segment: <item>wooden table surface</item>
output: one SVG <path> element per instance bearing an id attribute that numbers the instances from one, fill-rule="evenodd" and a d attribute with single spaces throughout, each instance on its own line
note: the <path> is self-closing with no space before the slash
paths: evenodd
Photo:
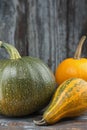
<path id="1" fill-rule="evenodd" d="M 41 118 L 41 115 L 35 114 L 30 116 L 18 118 L 10 118 L 2 116 L 0 116 L 0 130 L 87 130 L 87 114 L 84 115 L 80 117 L 72 119 L 66 119 L 62 120 L 59 122 L 53 125 L 49 126 L 36 126 L 33 122 L 34 119 L 37 120 Z"/>

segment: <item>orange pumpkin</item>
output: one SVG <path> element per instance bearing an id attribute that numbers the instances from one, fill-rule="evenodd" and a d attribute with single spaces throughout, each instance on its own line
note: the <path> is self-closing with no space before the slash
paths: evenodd
<path id="1" fill-rule="evenodd" d="M 86 36 L 82 36 L 82 37 L 79 43 L 75 53 L 74 58 L 68 58 L 61 62 L 57 68 L 56 71 L 55 75 L 57 83 L 60 84 L 64 81 L 68 79 L 73 77 L 76 78 L 81 78 L 87 81 L 87 59 L 86 58 L 82 58 L 80 57 L 82 49 L 83 44 L 86 39 Z"/>

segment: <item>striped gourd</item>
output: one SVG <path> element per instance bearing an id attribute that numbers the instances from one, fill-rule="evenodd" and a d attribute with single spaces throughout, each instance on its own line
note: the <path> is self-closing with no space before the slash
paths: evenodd
<path id="1" fill-rule="evenodd" d="M 34 121 L 35 124 L 40 125 L 49 124 L 53 124 L 57 122 L 61 119 L 67 117 L 73 117 L 78 116 L 85 112 L 87 109 L 87 82 L 81 79 L 77 78 L 72 78 L 70 79 L 69 79 L 62 83 L 57 89 L 50 104 L 47 109 L 44 113 L 43 115 L 43 119 L 40 121 Z"/>

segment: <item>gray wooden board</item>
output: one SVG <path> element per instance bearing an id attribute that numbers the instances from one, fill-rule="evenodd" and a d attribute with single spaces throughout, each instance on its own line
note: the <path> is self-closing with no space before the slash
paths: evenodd
<path id="1" fill-rule="evenodd" d="M 25 117 L 17 118 L 11 118 L 0 116 L 0 130 L 87 130 L 87 116 L 86 116 L 87 114 L 85 115 L 77 118 L 69 119 L 70 118 L 62 120 L 59 122 L 53 125 L 45 126 L 36 126 L 33 122 L 33 120 L 37 120 L 41 119 L 41 115 L 33 115 Z"/>
<path id="2" fill-rule="evenodd" d="M 30 56 L 37 57 L 43 60 L 52 70 L 54 73 L 58 64 L 64 59 L 68 57 L 73 57 L 76 47 L 79 41 L 79 40 L 83 34 L 87 34 L 87 0 L 8 0 L 10 1 L 4 0 L 0 0 L 0 40 L 7 42 L 8 42 L 16 47 L 22 56 L 26 55 Z M 70 130 L 87 130 L 87 117 L 85 116 L 78 119 L 72 120 L 63 121 L 56 124 L 52 126 L 39 127 L 34 125 L 32 121 L 35 118 L 40 118 L 37 116 L 17 119 L 1 117 L 0 115 L 0 130 L 32 130 Z M 0 49 L 0 58 L 6 58 L 9 56 L 8 55 L 4 49 Z M 83 47 L 83 52 L 82 56 L 87 57 L 87 42 L 86 42 Z"/>
<path id="3" fill-rule="evenodd" d="M 79 40 L 83 34 L 87 34 L 87 0 L 10 0 L 8 1 L 4 0 L 0 0 L 0 40 L 8 42 L 16 47 L 22 56 L 27 55 L 28 55 L 42 59 L 53 71 L 54 73 L 58 64 L 64 59 L 68 57 L 73 57 L 76 48 L 79 41 Z M 84 44 L 82 57 L 83 56 L 87 57 L 87 41 L 86 44 Z M 0 50 L 0 58 L 3 58 L 8 57 L 6 52 L 4 50 Z"/>

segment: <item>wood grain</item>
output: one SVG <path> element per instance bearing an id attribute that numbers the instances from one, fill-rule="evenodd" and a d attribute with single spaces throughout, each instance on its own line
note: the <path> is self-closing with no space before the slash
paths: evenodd
<path id="1" fill-rule="evenodd" d="M 33 121 L 34 119 L 37 120 L 41 118 L 40 116 L 42 115 L 37 116 L 39 115 L 33 115 L 31 116 L 24 117 L 18 118 L 10 118 L 1 116 L 0 119 L 1 117 L 0 122 L 0 130 L 87 130 L 87 116 L 85 115 L 78 118 L 71 119 L 67 119 L 66 121 L 66 119 L 62 120 L 59 122 L 53 125 L 47 126 L 38 126 L 34 125 Z"/>
<path id="2" fill-rule="evenodd" d="M 27 55 L 28 55 L 42 59 L 53 71 L 54 73 L 58 64 L 64 59 L 68 57 L 73 57 L 75 50 L 80 38 L 83 34 L 87 34 L 87 0 L 35 0 L 0 0 L 0 40 L 7 42 L 15 46 L 18 50 L 22 56 Z M 29 117 L 25 118 L 15 119 L 3 117 L 0 117 L 0 130 L 32 130 L 87 130 L 87 116 L 82 117 L 78 119 L 62 121 L 52 126 L 45 126 L 39 127 L 34 125 L 32 121 L 34 119 L 38 119 L 38 116 L 32 116 L 34 117 Z M 7 58 L 9 57 L 7 53 L 2 49 L 0 49 L 0 59 L 3 58 Z M 86 41 L 83 48 L 83 52 L 82 56 L 83 56 L 87 57 L 87 43 Z"/>
<path id="3" fill-rule="evenodd" d="M 4 0 L 0 0 L 0 39 L 16 46 L 22 56 L 27 55 L 38 57 L 48 64 L 48 65 L 53 71 L 54 72 L 57 66 L 61 61 L 67 57 L 73 57 L 75 50 L 80 38 L 83 34 L 87 34 L 87 13 L 86 15 L 87 9 L 87 1 L 85 0 L 81 1 L 81 0 L 43 0 L 10 0 L 8 1 Z M 6 52 L 5 51 L 0 49 L 0 58 L 3 58 L 8 57 Z M 87 46 L 85 42 L 83 54 L 82 56 L 87 56 L 86 50 Z"/>

